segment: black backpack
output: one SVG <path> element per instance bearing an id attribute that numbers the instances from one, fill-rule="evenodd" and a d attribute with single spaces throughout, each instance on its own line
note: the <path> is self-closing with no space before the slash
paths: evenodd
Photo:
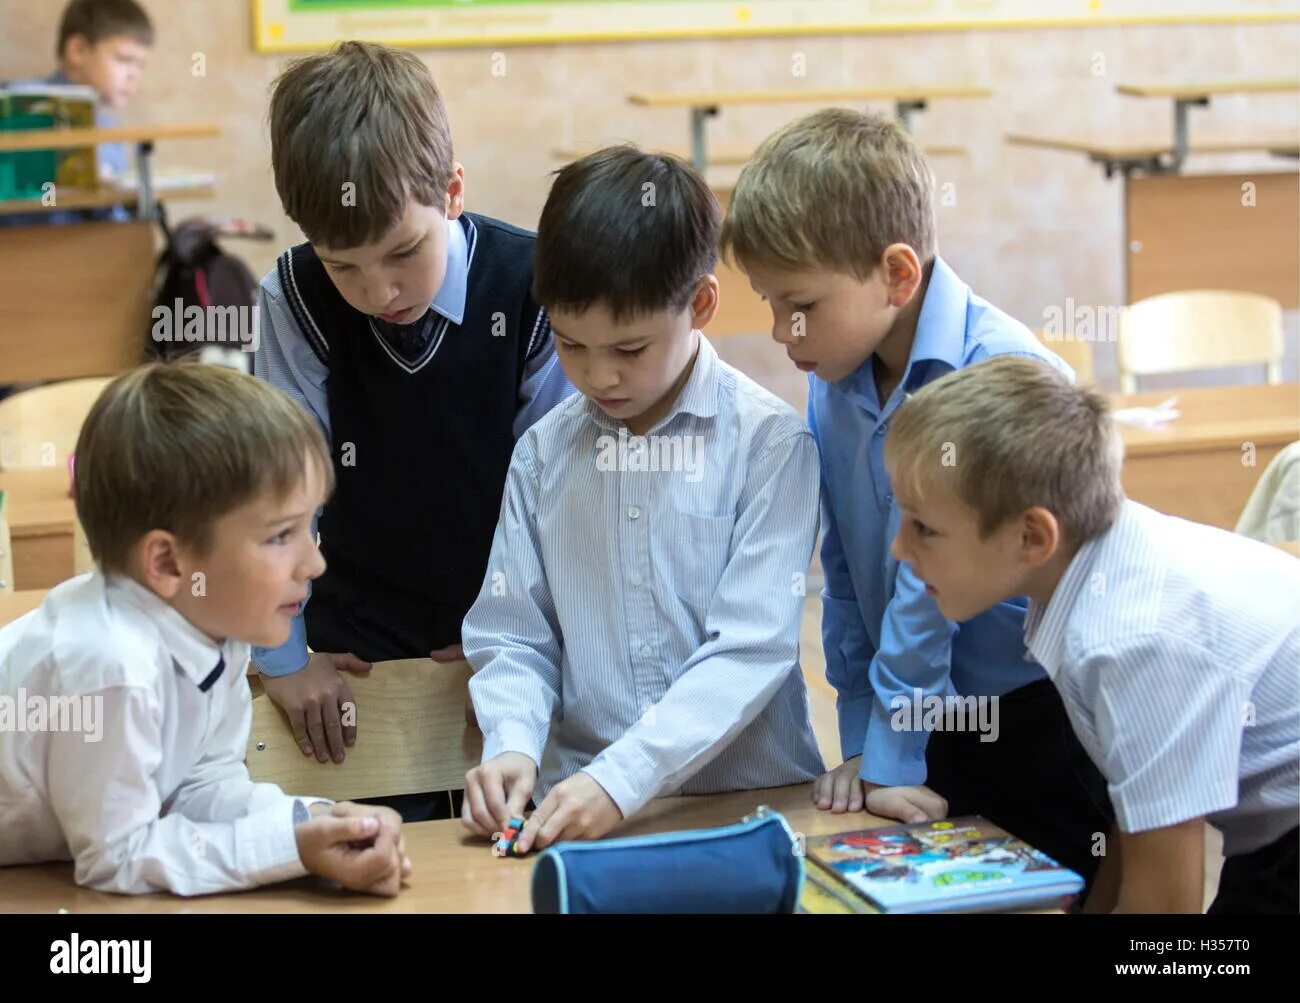
<path id="1" fill-rule="evenodd" d="M 251 308 L 256 301 L 258 282 L 243 260 L 224 252 L 216 241 L 217 236 L 268 241 L 273 235 L 270 230 L 258 224 L 227 217 L 199 217 L 187 220 L 172 230 L 161 212 L 158 220 L 167 242 L 157 261 L 151 314 L 146 338 L 145 357 L 151 361 L 174 361 L 181 358 L 198 357 L 208 346 L 181 338 L 181 311 L 190 306 Z M 160 310 L 172 315 L 160 326 Z M 225 352 L 238 351 L 237 347 L 225 346 Z"/>

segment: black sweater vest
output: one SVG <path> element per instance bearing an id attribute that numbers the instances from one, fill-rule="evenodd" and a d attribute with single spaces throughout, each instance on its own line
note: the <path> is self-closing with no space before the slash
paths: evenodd
<path id="1" fill-rule="evenodd" d="M 282 286 L 299 326 L 328 370 L 327 390 L 336 486 L 319 521 L 321 549 L 329 567 L 315 585 L 305 612 L 308 642 L 315 651 L 350 651 L 367 660 L 418 657 L 460 640 L 460 626 L 483 581 L 514 442 L 513 427 L 526 362 L 546 344 L 547 318 L 530 297 L 534 235 L 496 220 L 466 213 L 458 218 L 465 230 L 469 263 L 465 311 L 459 326 L 436 314 L 432 337 L 420 360 L 408 361 L 382 340 L 370 317 L 346 304 L 308 243 L 293 248 L 278 261 Z"/>

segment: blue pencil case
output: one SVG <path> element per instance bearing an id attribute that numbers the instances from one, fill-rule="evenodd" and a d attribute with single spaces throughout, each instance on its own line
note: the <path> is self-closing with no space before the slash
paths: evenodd
<path id="1" fill-rule="evenodd" d="M 804 860 L 797 838 L 782 815 L 762 807 L 738 823 L 717 828 L 666 833 L 589 842 L 567 842 L 550 847 L 538 856 L 532 876 L 532 908 L 536 914 L 665 913 L 793 913 L 798 903 L 804 879 Z"/>

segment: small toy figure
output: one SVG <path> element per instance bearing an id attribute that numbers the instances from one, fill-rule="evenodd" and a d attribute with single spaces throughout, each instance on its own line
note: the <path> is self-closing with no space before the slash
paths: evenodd
<path id="1" fill-rule="evenodd" d="M 522 855 L 517 846 L 520 833 L 528 822 L 520 818 L 512 818 L 508 822 L 503 832 L 493 834 L 492 854 L 497 857 L 516 856 Z"/>

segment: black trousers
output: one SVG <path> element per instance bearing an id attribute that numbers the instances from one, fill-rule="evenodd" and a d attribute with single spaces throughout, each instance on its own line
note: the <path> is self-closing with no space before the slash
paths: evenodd
<path id="1" fill-rule="evenodd" d="M 1097 836 L 1108 837 L 1114 818 L 1105 780 L 1075 736 L 1059 694 L 1050 680 L 1041 680 L 1000 696 L 998 706 L 998 738 L 984 743 L 978 731 L 936 731 L 931 734 L 927 750 L 928 787 L 947 798 L 950 816 L 981 815 L 1082 876 L 1087 884 L 1082 897 L 1086 897 L 1102 858 L 1093 851 L 1104 844 Z"/>
<path id="2" fill-rule="evenodd" d="M 1300 826 L 1293 829 L 1272 843 L 1246 854 L 1230 857 L 1225 860 L 1216 897 L 1208 910 L 1208 914 L 1277 913 L 1296 914 L 1300 909 Z"/>
<path id="3" fill-rule="evenodd" d="M 391 796 L 378 798 L 357 798 L 356 803 L 385 806 L 393 809 L 401 815 L 404 823 L 451 819 L 460 817 L 464 794 L 463 790 Z"/>

